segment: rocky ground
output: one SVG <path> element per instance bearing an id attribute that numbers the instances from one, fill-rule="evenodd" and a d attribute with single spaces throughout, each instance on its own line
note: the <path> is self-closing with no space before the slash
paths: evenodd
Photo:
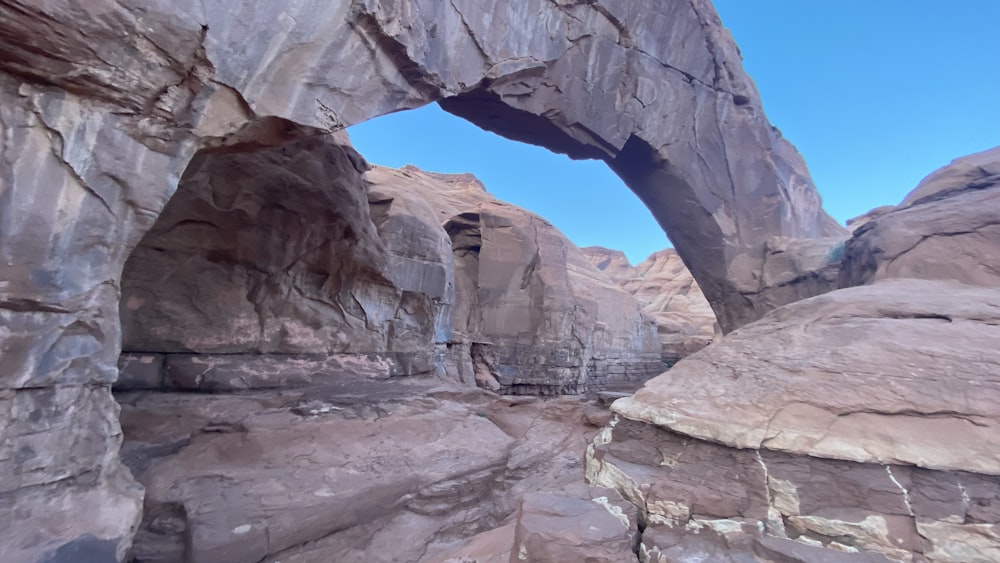
<path id="1" fill-rule="evenodd" d="M 508 561 L 512 553 L 532 561 L 569 561 L 576 560 L 623 561 L 631 558 L 637 531 L 637 512 L 614 491 L 586 487 L 583 480 L 585 447 L 610 417 L 608 402 L 580 397 L 553 398 L 507 397 L 429 377 L 373 380 L 353 369 L 329 370 L 310 387 L 203 393 L 148 391 L 118 392 L 124 433 L 123 460 L 146 489 L 144 518 L 133 548 L 137 562 L 332 562 Z"/>

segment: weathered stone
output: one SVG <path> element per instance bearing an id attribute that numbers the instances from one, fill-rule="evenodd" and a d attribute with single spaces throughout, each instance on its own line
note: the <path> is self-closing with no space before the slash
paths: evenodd
<path id="1" fill-rule="evenodd" d="M 866 284 L 879 279 L 902 277 L 953 280 L 969 284 L 993 287 L 1000 285 L 1000 195 L 1000 146 L 993 149 L 958 159 L 928 176 L 896 207 L 888 210 L 856 229 L 846 246 L 845 263 L 840 282 L 842 286 Z"/>
<path id="2" fill-rule="evenodd" d="M 696 437 L 742 448 L 766 448 L 855 461 L 911 464 L 929 468 L 967 470 L 1000 476 L 1000 432 L 1000 380 L 995 376 L 1000 354 L 994 343 L 1000 339 L 1000 290 L 939 281 L 885 280 L 874 285 L 840 290 L 786 306 L 730 335 L 717 345 L 685 359 L 667 373 L 652 380 L 632 398 L 615 402 L 614 410 L 629 418 L 659 425 Z"/>
<path id="3" fill-rule="evenodd" d="M 738 449 L 681 435 L 649 424 L 620 418 L 605 429 L 588 452 L 587 477 L 593 485 L 614 488 L 640 508 L 641 517 L 646 523 L 639 555 L 650 561 L 683 560 L 697 552 L 711 553 L 714 561 L 903 561 L 942 560 L 989 561 L 997 547 L 994 523 L 983 523 L 967 511 L 974 506 L 996 507 L 1000 478 L 953 471 L 934 471 L 905 466 L 850 462 L 761 449 Z"/>
<path id="4" fill-rule="evenodd" d="M 367 174 L 373 196 L 389 201 L 419 195 L 436 211 L 452 241 L 455 269 L 455 303 L 450 324 L 455 341 L 471 343 L 472 370 L 479 384 L 509 393 L 573 393 L 625 384 L 636 385 L 662 371 L 652 321 L 642 314 L 640 304 L 598 272 L 569 240 L 543 218 L 493 198 L 473 176 L 426 173 L 410 166 L 399 170 L 377 167 Z"/>
<path id="5" fill-rule="evenodd" d="M 378 218 L 384 232 L 388 226 L 395 235 L 383 238 L 370 216 L 362 174 L 367 167 L 353 149 L 323 134 L 276 147 L 246 152 L 201 153 L 191 164 L 176 194 L 126 264 L 123 276 L 122 316 L 125 351 L 163 352 L 299 354 L 348 353 L 431 354 L 436 337 L 448 332 L 434 324 L 442 307 L 450 304 L 450 244 L 442 229 Z M 419 217 L 419 209 L 412 209 L 406 217 Z"/>
<path id="6" fill-rule="evenodd" d="M 196 149 L 235 153 L 293 143 L 308 129 L 281 130 L 286 120 L 308 128 L 336 129 L 391 112 L 445 99 L 444 107 L 492 130 L 575 156 L 602 158 L 620 174 L 666 228 L 728 330 L 760 315 L 741 295 L 759 287 L 752 273 L 762 265 L 764 243 L 773 235 L 812 237 L 840 230 L 825 215 L 799 156 L 767 122 L 755 88 L 740 68 L 738 50 L 706 0 L 661 2 L 651 0 L 611 6 L 600 3 L 565 4 L 536 0 L 529 3 L 321 1 L 237 5 L 219 0 L 81 2 L 4 0 L 0 4 L 0 112 L 4 126 L 0 238 L 2 342 L 5 390 L 88 385 L 107 395 L 119 350 L 118 289 L 125 258 L 155 221 Z M 94 435 L 82 414 L 72 431 L 102 442 L 107 463 L 92 466 L 105 479 L 118 480 L 114 423 Z M 252 326 L 237 333 L 263 347 L 306 345 L 295 337 Z M 120 510 L 118 531 L 94 530 L 98 541 L 126 536 L 136 513 Z M 74 539 L 53 528 L 33 545 L 64 544 Z M 11 505 L 20 506 L 24 492 L 14 490 Z"/>
<path id="7" fill-rule="evenodd" d="M 588 491 L 582 484 L 583 467 L 579 449 L 599 428 L 590 422 L 590 406 L 575 397 L 548 401 L 501 398 L 461 387 L 432 388 L 436 381 L 418 378 L 370 380 L 346 371 L 330 375 L 328 385 L 232 395 L 122 393 L 125 461 L 147 489 L 144 522 L 134 545 L 141 561 L 185 561 L 240 562 L 250 560 L 305 562 L 421 561 L 466 542 L 475 548 L 477 534 L 498 528 L 506 518 L 520 514 L 517 535 L 533 549 L 538 537 L 580 538 L 631 554 L 629 529 L 635 530 L 635 512 L 611 491 Z M 544 516 L 549 498 L 559 498 L 563 516 L 550 521 Z"/>
<path id="8" fill-rule="evenodd" d="M 714 337 L 715 316 L 710 306 L 688 270 L 674 250 L 668 249 L 654 253 L 636 267 L 632 267 L 622 252 L 601 247 L 590 247 L 581 249 L 591 262 L 630 293 L 644 305 L 643 310 L 656 320 L 660 342 L 662 359 L 669 365 L 711 343 Z"/>

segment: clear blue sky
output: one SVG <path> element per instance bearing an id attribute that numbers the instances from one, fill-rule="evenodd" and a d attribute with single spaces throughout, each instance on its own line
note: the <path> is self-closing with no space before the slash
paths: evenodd
<path id="1" fill-rule="evenodd" d="M 954 158 L 1000 144 L 1000 0 L 715 0 L 716 7 L 743 52 L 745 67 L 758 86 L 769 118 L 804 155 L 829 213 L 841 222 L 880 205 L 898 203 L 925 175 Z M 396 167 L 409 163 L 437 172 L 473 172 L 495 196 L 543 215 L 580 246 L 600 245 L 624 250 L 634 264 L 669 244 L 658 225 L 634 195 L 601 162 L 572 160 L 537 147 L 513 142 L 486 132 L 433 106 L 381 117 L 349 129 L 354 144 L 371 162 Z"/>

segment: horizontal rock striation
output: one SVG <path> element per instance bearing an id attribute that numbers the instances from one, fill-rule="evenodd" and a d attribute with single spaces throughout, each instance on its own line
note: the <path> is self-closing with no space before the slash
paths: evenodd
<path id="1" fill-rule="evenodd" d="M 894 561 L 989 561 L 1000 555 L 1000 462 L 997 426 L 1000 422 L 1000 356 L 994 344 L 1000 336 L 1000 290 L 941 281 L 898 279 L 837 291 L 782 307 L 677 364 L 668 372 L 648 382 L 635 396 L 618 400 L 613 407 L 621 420 L 607 428 L 588 453 L 588 475 L 592 484 L 615 488 L 645 511 L 644 547 L 650 561 L 667 561 L 704 548 L 732 560 L 801 548 L 786 539 L 825 549 L 880 553 Z M 794 560 L 820 560 L 818 554 Z M 708 533 L 692 537 L 694 529 Z"/>

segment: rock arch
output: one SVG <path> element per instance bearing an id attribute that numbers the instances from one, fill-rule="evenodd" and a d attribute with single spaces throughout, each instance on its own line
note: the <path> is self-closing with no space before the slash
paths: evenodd
<path id="1" fill-rule="evenodd" d="M 49 556 L 61 549 L 125 551 L 142 498 L 117 463 L 119 433 L 110 389 L 120 344 L 118 317 L 119 280 L 125 259 L 164 207 L 192 155 L 200 148 L 294 141 L 297 129 L 275 128 L 275 116 L 301 127 L 335 130 L 383 114 L 441 100 L 445 108 L 487 129 L 579 158 L 599 158 L 607 162 L 649 206 L 704 289 L 726 331 L 757 318 L 771 306 L 757 297 L 766 241 L 772 236 L 815 237 L 840 232 L 823 210 L 800 157 L 766 120 L 755 88 L 740 66 L 738 51 L 707 0 L 646 0 L 624 3 L 547 0 L 513 3 L 488 1 L 350 0 L 240 5 L 218 0 L 87 2 L 0 0 L 0 118 L 4 130 L 0 174 L 0 269 L 0 348 L 6 369 L 0 384 L 0 412 L 6 412 L 0 456 L 6 468 L 0 492 L 13 500 L 0 510 L 0 523 L 12 538 L 34 538 L 12 548 L 13 559 Z M 99 516 L 86 520 L 51 508 L 57 504 Z M 28 529 L 43 513 L 53 519 L 49 530 Z"/>

